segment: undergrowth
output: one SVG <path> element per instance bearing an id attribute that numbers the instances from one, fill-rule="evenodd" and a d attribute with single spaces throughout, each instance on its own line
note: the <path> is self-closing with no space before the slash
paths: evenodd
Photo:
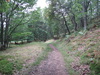
<path id="1" fill-rule="evenodd" d="M 80 58 L 80 62 L 78 62 L 82 65 L 88 65 L 90 66 L 90 70 L 91 70 L 89 75 L 100 75 L 100 29 L 94 29 L 96 30 L 88 31 L 84 31 L 76 32 L 70 35 L 66 36 L 66 37 L 65 39 L 59 40 L 55 43 L 54 44 L 61 52 L 65 60 L 66 66 L 69 70 L 68 70 L 70 75 L 78 75 L 71 67 L 71 63 L 73 62 L 75 57 L 77 58 L 78 57 Z"/>

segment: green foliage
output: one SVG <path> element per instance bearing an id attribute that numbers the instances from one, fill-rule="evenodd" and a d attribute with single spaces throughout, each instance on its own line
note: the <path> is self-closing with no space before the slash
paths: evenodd
<path id="1" fill-rule="evenodd" d="M 1 30 L 0 34 L 3 40 L 1 41 L 3 45 L 3 42 L 5 46 L 1 45 L 4 46 L 0 48 L 5 49 L 8 47 L 8 42 L 10 42 L 12 36 L 11 35 L 16 32 L 17 27 L 23 25 L 23 28 L 21 27 L 20 31 L 21 29 L 22 31 L 24 27 L 25 28 L 24 26 L 26 26 L 28 22 L 29 22 L 31 17 L 33 17 L 30 15 L 33 15 L 29 12 L 26 12 L 30 9 L 31 9 L 36 2 L 38 0 L 11 0 L 8 2 L 5 0 L 0 0 L 0 17 L 1 15 L 0 20 L 0 32 Z M 21 32 L 21 34 L 18 34 L 14 35 L 18 37 L 21 36 L 20 38 L 21 40 L 24 39 L 22 36 L 26 37 L 25 38 L 25 40 L 27 35 L 28 37 L 29 32 L 28 34 L 26 33 L 22 33 L 25 31 Z M 16 39 L 18 40 L 17 37 Z M 7 41 L 6 43 L 4 42 Z M 6 48 L 3 48 L 4 47 Z"/>
<path id="2" fill-rule="evenodd" d="M 78 11 L 76 12 L 82 11 L 82 5 L 76 2 L 74 2 L 74 5 L 72 7 L 73 10 L 71 11 Z"/>
<path id="3" fill-rule="evenodd" d="M 98 61 L 98 63 L 94 61 L 94 62 L 90 64 L 90 69 L 94 71 L 95 71 L 95 73 L 96 75 L 100 75 L 100 63 Z M 93 75 L 92 73 L 91 75 Z"/>
<path id="4" fill-rule="evenodd" d="M 25 32 L 21 33 L 14 33 L 12 37 L 13 40 L 18 41 L 19 39 L 19 41 L 23 40 L 27 40 L 28 38 L 32 33 L 30 32 Z"/>
<path id="5" fill-rule="evenodd" d="M 80 30 L 84 30 L 82 29 L 86 30 L 87 29 L 89 25 L 88 25 L 90 20 L 95 16 L 96 16 L 97 12 L 99 15 L 98 11 L 99 13 L 100 11 L 99 12 L 100 8 L 98 8 L 100 5 L 99 5 L 100 3 L 98 1 L 100 0 L 93 1 L 95 0 L 66 0 L 68 1 L 64 0 L 46 0 L 50 2 L 49 6 L 45 11 L 45 16 L 48 22 L 47 21 L 48 25 L 50 25 L 52 28 L 52 30 L 54 34 L 58 34 L 55 32 L 58 32 L 60 36 L 61 32 L 62 33 L 66 34 L 68 30 L 69 27 L 70 32 L 77 31 L 78 31 L 77 34 L 79 31 Z M 67 29 L 66 26 L 62 26 L 65 25 L 64 19 L 63 16 L 63 14 L 67 23 L 68 27 Z M 95 10 L 97 11 L 94 11 Z M 60 23 L 57 23 L 58 22 Z"/>
<path id="6" fill-rule="evenodd" d="M 0 60 L 0 72 L 8 75 L 12 75 L 13 71 L 14 68 L 13 63 L 9 62 L 10 61 L 3 59 L 5 60 Z"/>
<path id="7" fill-rule="evenodd" d="M 31 13 L 34 14 L 31 16 L 33 16 L 31 20 L 28 24 L 28 31 L 32 32 L 32 34 L 34 38 L 35 41 L 46 41 L 49 35 L 49 29 L 48 31 L 49 27 L 46 22 L 47 22 L 44 18 L 44 13 L 43 15 L 44 11 L 39 8 L 36 8 L 38 9 Z M 31 35 L 31 37 L 32 37 L 32 36 Z"/>
<path id="8" fill-rule="evenodd" d="M 0 0 L 0 12 L 7 12 L 10 7 L 8 3 L 9 2 L 3 1 L 5 0 Z"/>

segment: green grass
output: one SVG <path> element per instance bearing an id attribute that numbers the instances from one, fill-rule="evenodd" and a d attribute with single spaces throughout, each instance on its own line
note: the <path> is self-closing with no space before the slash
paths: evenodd
<path id="1" fill-rule="evenodd" d="M 24 68 L 30 68 L 28 67 L 35 65 L 33 66 L 40 64 L 40 62 L 46 58 L 48 54 L 48 52 L 50 52 L 51 51 L 47 45 L 46 43 L 42 42 L 34 42 L 32 43 L 20 45 L 15 45 L 11 47 L 13 48 L 8 48 L 8 49 L 4 51 L 0 51 L 0 56 L 1 54 L 0 59 L 0 73 L 7 75 L 12 75 L 13 73 L 13 71 L 20 71 Z M 26 61 L 29 60 L 34 60 L 34 61 L 27 63 Z M 26 64 L 25 65 L 25 66 L 22 65 Z"/>
<path id="2" fill-rule="evenodd" d="M 64 60 L 66 64 L 66 68 L 67 68 L 70 75 L 78 75 L 77 72 L 76 72 L 71 68 L 70 63 L 73 62 L 73 57 L 69 56 L 66 52 L 67 51 L 61 50 L 62 55 L 63 53 Z"/>
<path id="3" fill-rule="evenodd" d="M 70 75 L 80 75 L 78 73 L 74 71 L 71 67 L 71 62 L 73 62 L 73 56 L 71 56 L 67 53 L 70 51 L 72 51 L 72 50 L 71 46 L 67 46 L 65 42 L 64 43 L 64 39 L 63 41 L 59 41 L 59 40 L 55 43 L 52 44 L 57 48 L 58 48 L 58 50 L 62 53 L 65 63 L 65 65 L 69 74 Z M 67 49 L 68 49 L 68 50 L 67 51 Z"/>
<path id="4" fill-rule="evenodd" d="M 19 61 L 13 61 L 8 59 L 12 59 L 14 57 L 8 56 L 0 56 L 0 73 L 7 75 L 12 75 L 14 70 L 18 70 L 22 69 L 22 65 L 23 64 L 19 63 Z"/>
<path id="5" fill-rule="evenodd" d="M 52 51 L 50 47 L 49 48 L 48 44 L 46 48 L 36 60 L 33 64 L 33 66 L 36 66 L 40 64 L 42 60 L 46 59 L 48 55 L 48 53 Z"/>
<path id="6" fill-rule="evenodd" d="M 20 61 L 16 61 L 12 63 L 14 63 L 14 69 L 19 71 L 23 68 L 22 63 L 18 62 Z"/>
<path id="7" fill-rule="evenodd" d="M 4 74 L 11 75 L 12 75 L 14 67 L 14 64 L 11 62 L 5 59 L 1 60 L 0 61 L 0 72 Z"/>
<path id="8" fill-rule="evenodd" d="M 90 69 L 92 70 L 91 75 L 100 75 L 100 62 L 96 63 L 98 62 L 94 62 L 90 64 Z"/>

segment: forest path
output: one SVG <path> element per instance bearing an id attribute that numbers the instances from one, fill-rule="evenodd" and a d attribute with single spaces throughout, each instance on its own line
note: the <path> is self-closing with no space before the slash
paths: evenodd
<path id="1" fill-rule="evenodd" d="M 55 48 L 52 44 L 48 45 L 53 49 L 53 51 L 49 53 L 48 57 L 49 58 L 41 62 L 41 64 L 39 66 L 34 69 L 36 70 L 33 69 L 30 73 L 29 71 L 28 75 L 69 75 L 67 72 L 64 62 L 63 58 L 61 54 L 58 50 L 59 49 Z"/>

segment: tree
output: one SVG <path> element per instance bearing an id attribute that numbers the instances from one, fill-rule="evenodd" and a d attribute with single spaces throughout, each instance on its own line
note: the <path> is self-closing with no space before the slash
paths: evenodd
<path id="1" fill-rule="evenodd" d="M 70 32 L 66 18 L 65 10 L 64 10 L 60 1 L 58 0 L 51 0 L 50 9 L 51 10 L 49 14 L 52 14 L 48 17 L 56 19 L 57 19 L 58 14 L 60 18 L 63 18 L 64 23 L 63 23 L 65 26 L 67 30 L 68 34 L 70 34 Z M 57 16 L 56 17 L 56 15 L 57 15 Z M 54 17 L 52 17 L 52 16 L 53 16 Z"/>
<path id="2" fill-rule="evenodd" d="M 15 1 L 17 0 L 11 1 L 9 3 L 4 0 L 2 0 L 1 2 L 0 0 L 1 5 L 0 3 L 2 9 L 0 10 L 1 20 L 0 18 L 1 28 L 1 49 L 3 49 L 7 47 L 10 39 L 11 39 L 11 36 L 12 34 L 18 26 L 26 23 L 30 20 L 29 17 L 26 21 L 25 18 L 26 20 L 25 16 L 26 18 L 26 12 L 27 14 L 26 10 L 33 7 L 33 6 L 36 2 L 36 0 L 29 0 L 31 1 L 23 0 L 20 1 L 20 0 Z M 6 8 L 8 9 L 5 9 Z"/>
<path id="3" fill-rule="evenodd" d="M 95 0 L 66 0 L 68 1 L 64 0 L 46 0 L 50 3 L 49 5 L 49 9 L 48 7 L 49 11 L 48 9 L 49 14 L 48 16 L 52 19 L 56 19 L 59 20 L 59 25 L 63 20 L 65 27 L 66 25 L 66 29 L 68 33 L 69 33 L 73 32 L 74 31 L 72 30 L 77 31 L 82 29 L 87 30 L 87 28 L 90 22 L 89 21 L 93 18 L 99 15 L 99 8 L 100 10 L 99 5 L 100 5 L 99 0 L 93 1 Z M 53 20 L 49 20 L 51 21 Z"/>
<path id="4" fill-rule="evenodd" d="M 2 12 L 6 12 L 9 6 L 8 3 L 3 0 L 1 0 L 0 3 L 0 17 L 1 15 L 0 20 L 0 22 L 1 26 L 0 24 L 1 30 L 1 34 L 0 32 L 1 36 L 0 38 L 2 39 L 0 39 L 1 43 L 1 50 L 3 48 L 4 40 L 4 35 L 3 37 L 4 33 L 4 13 Z"/>
<path id="5" fill-rule="evenodd" d="M 47 35 L 48 31 L 47 32 L 48 25 L 46 25 L 45 21 L 44 21 L 42 12 L 40 11 L 43 11 L 39 8 L 38 8 L 34 11 L 30 13 L 33 14 L 32 17 L 31 21 L 28 23 L 28 28 L 31 33 L 32 31 L 32 33 L 34 36 L 34 41 L 46 41 L 48 37 L 48 33 Z"/>
<path id="6" fill-rule="evenodd" d="M 87 22 L 87 14 L 90 1 L 91 0 L 83 0 L 83 5 L 82 3 L 83 8 L 84 18 L 84 30 L 88 29 L 87 28 L 88 23 Z"/>

